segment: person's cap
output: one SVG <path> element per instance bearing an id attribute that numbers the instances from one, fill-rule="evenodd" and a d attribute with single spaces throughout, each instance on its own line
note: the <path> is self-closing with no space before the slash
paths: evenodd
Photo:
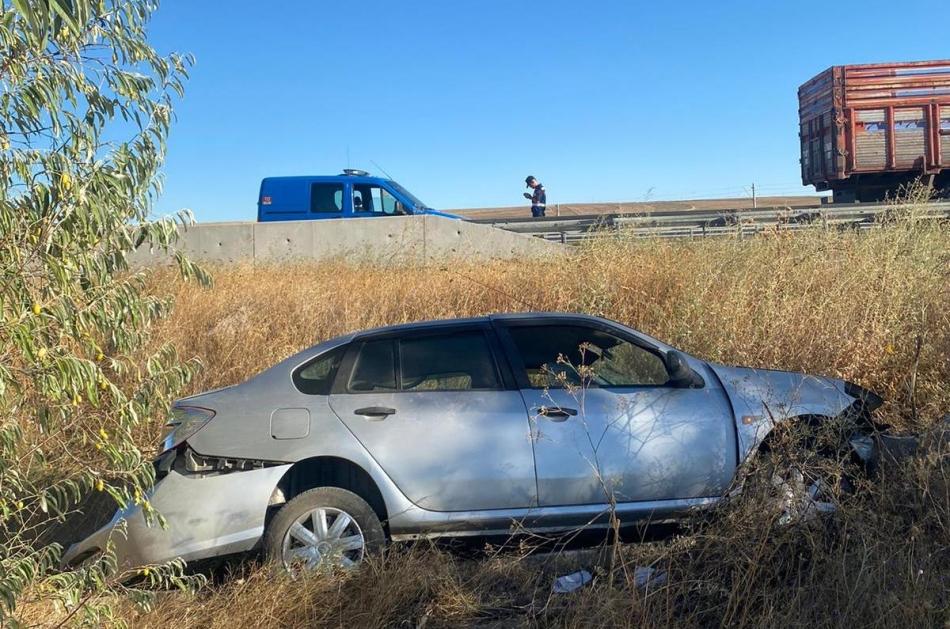
<path id="1" fill-rule="evenodd" d="M 536 178 L 533 176 L 529 176 L 525 178 L 525 181 L 526 185 L 531 185 L 529 184 L 533 181 L 536 181 Z"/>

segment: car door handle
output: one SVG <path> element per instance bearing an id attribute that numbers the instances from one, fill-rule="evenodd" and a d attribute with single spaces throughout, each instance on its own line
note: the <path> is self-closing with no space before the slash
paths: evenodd
<path id="1" fill-rule="evenodd" d="M 374 407 L 366 407 L 355 410 L 353 414 L 372 420 L 382 420 L 389 416 L 396 413 L 396 409 L 388 407 L 372 406 Z"/>
<path id="2" fill-rule="evenodd" d="M 538 409 L 538 413 L 552 421 L 559 422 L 565 421 L 569 417 L 576 416 L 578 411 L 575 409 L 564 407 L 545 407 L 543 406 Z"/>

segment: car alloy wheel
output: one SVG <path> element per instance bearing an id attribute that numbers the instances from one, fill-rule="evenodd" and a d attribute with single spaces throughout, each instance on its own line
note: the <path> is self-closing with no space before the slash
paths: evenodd
<path id="1" fill-rule="evenodd" d="M 380 518 L 363 498 L 349 490 L 333 487 L 318 487 L 298 494 L 277 511 L 268 525 L 262 540 L 262 547 L 266 557 L 293 575 L 318 569 L 353 568 L 370 556 L 382 551 L 387 540 Z"/>
<path id="2" fill-rule="evenodd" d="M 285 568 L 292 572 L 296 572 L 302 569 L 311 570 L 325 566 L 355 567 L 362 559 L 365 547 L 365 539 L 362 531 L 354 517 L 342 510 L 330 507 L 318 507 L 297 518 L 287 531 L 283 540 L 281 557 Z"/>

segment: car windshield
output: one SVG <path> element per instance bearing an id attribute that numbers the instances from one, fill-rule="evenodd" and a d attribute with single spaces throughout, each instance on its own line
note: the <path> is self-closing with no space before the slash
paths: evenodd
<path id="1" fill-rule="evenodd" d="M 412 204 L 414 208 L 429 209 L 428 206 L 395 181 L 390 180 L 390 182 L 395 191 L 406 199 Z"/>

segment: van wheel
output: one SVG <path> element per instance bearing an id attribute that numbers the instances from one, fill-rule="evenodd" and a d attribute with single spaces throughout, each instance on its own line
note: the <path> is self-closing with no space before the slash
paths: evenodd
<path id="1" fill-rule="evenodd" d="M 385 546 L 385 535 L 380 520 L 368 503 L 353 492 L 333 487 L 321 487 L 304 492 L 294 498 L 277 512 L 264 535 L 263 546 L 267 559 L 279 564 L 291 574 L 318 569 L 351 568 L 357 566 L 367 555 L 379 552 Z"/>

